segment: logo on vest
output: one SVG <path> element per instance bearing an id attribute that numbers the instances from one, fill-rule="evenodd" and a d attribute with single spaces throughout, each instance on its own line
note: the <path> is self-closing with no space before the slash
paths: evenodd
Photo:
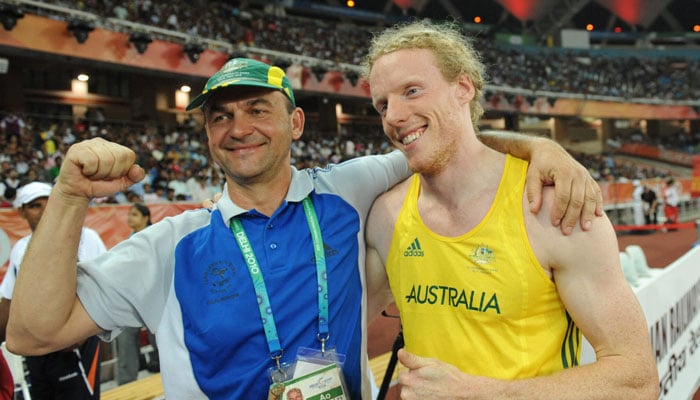
<path id="1" fill-rule="evenodd" d="M 422 249 L 419 241 L 416 237 L 409 247 L 404 251 L 404 257 L 423 257 L 424 253 Z"/>
<path id="2" fill-rule="evenodd" d="M 207 304 L 212 304 L 236 298 L 240 295 L 235 289 L 234 280 L 236 272 L 234 267 L 229 261 L 219 261 L 213 263 L 208 266 L 204 273 L 204 282 L 208 289 L 209 294 Z"/>
<path id="3" fill-rule="evenodd" d="M 469 256 L 470 259 L 477 264 L 489 264 L 493 260 L 495 256 L 492 250 L 490 250 L 487 246 L 483 244 L 479 244 Z"/>

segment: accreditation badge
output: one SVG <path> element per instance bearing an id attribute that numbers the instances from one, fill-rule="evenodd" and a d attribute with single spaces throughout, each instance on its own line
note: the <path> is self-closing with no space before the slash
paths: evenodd
<path id="1" fill-rule="evenodd" d="M 349 399 L 348 392 L 342 370 L 346 358 L 344 354 L 338 353 L 332 348 L 323 351 L 305 347 L 298 347 L 296 361 L 292 364 L 282 363 L 281 369 L 275 368 L 270 368 L 271 378 L 270 393 L 269 400 L 294 399 L 311 400 L 309 399 L 338 400 Z"/>
<path id="2" fill-rule="evenodd" d="M 349 399 L 343 383 L 342 371 L 337 364 L 329 364 L 301 376 L 296 377 L 283 383 L 284 389 L 282 399 L 293 398 L 297 398 L 307 400 L 344 400 Z"/>

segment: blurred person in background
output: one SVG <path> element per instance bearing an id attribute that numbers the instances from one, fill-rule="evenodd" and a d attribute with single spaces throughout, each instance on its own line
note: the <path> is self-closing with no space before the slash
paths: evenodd
<path id="1" fill-rule="evenodd" d="M 0 195 L 0 208 L 12 208 L 13 206 L 14 198 L 15 200 L 17 190 L 11 187 L 7 187 L 9 188 L 4 188 L 2 195 Z M 2 189 L 1 186 L 0 189 Z"/>
<path id="2" fill-rule="evenodd" d="M 100 396 L 100 353 L 101 341 L 95 336 L 90 336 L 78 343 L 62 350 L 43 355 L 26 357 L 26 364 L 29 372 L 30 392 L 33 400 L 73 399 L 78 400 L 98 400 Z M 20 214 L 29 224 L 32 234 L 26 236 L 17 241 L 11 251 L 8 269 L 0 288 L 0 341 L 4 340 L 11 301 L 15 292 L 16 278 L 31 238 L 43 215 L 52 186 L 42 182 L 33 182 L 19 188 L 14 204 Z M 90 228 L 82 227 L 77 256 L 81 260 L 92 259 L 106 252 L 106 248 L 98 233 Z M 51 268 L 47 264 L 46 269 Z"/>
<path id="3" fill-rule="evenodd" d="M 19 116 L 15 110 L 9 110 L 7 114 L 0 120 L 0 130 L 6 138 L 8 142 L 15 140 L 20 141 L 25 129 L 26 125 L 24 120 Z"/>
<path id="4" fill-rule="evenodd" d="M 645 224 L 657 224 L 657 215 L 658 207 L 657 194 L 652 188 L 648 186 L 644 186 L 644 190 L 642 194 L 642 199 L 644 202 Z"/>
<path id="5" fill-rule="evenodd" d="M 117 349 L 117 383 L 120 385 L 134 381 L 138 378 L 138 373 L 141 368 L 141 356 L 140 333 L 142 328 L 138 327 L 125 327 L 116 339 Z M 127 224 L 132 230 L 132 235 L 138 233 L 152 224 L 150 210 L 146 205 L 139 203 L 134 203 L 129 209 L 127 216 Z M 148 335 L 149 341 L 154 350 L 154 357 L 149 360 L 148 370 L 154 369 L 157 364 L 157 349 L 155 341 L 155 337 L 149 330 Z"/>
<path id="6" fill-rule="evenodd" d="M 208 186 L 208 180 L 206 176 L 202 171 L 198 173 L 194 174 L 189 178 L 187 182 L 189 190 L 190 196 L 187 200 L 201 204 L 204 201 L 213 197 L 211 192 Z"/>
<path id="7" fill-rule="evenodd" d="M 633 185 L 633 219 L 634 225 L 642 225 L 645 223 L 644 212 L 644 206 L 642 197 L 644 190 L 644 186 L 642 185 L 640 180 L 636 179 L 632 181 Z"/>
<path id="8" fill-rule="evenodd" d="M 678 222 L 680 197 L 680 190 L 677 183 L 673 177 L 667 179 L 666 184 L 663 190 L 664 208 L 664 212 L 666 220 L 665 224 L 674 224 Z"/>

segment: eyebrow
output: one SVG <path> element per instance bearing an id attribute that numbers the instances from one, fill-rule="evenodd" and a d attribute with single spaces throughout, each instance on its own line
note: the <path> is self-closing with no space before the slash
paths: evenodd
<path id="1" fill-rule="evenodd" d="M 269 100 L 265 98 L 261 97 L 257 97 L 255 98 L 250 99 L 244 103 L 248 106 L 253 106 L 261 104 L 264 105 L 268 106 L 272 106 L 272 102 Z"/>
<path id="2" fill-rule="evenodd" d="M 256 96 L 245 100 L 244 104 L 248 107 L 258 105 L 260 104 L 268 106 L 273 106 L 272 102 L 266 98 L 262 96 Z M 226 108 L 223 106 L 221 101 L 217 101 L 212 104 L 209 108 L 208 112 L 227 112 Z M 227 103 L 229 101 L 224 101 Z"/>

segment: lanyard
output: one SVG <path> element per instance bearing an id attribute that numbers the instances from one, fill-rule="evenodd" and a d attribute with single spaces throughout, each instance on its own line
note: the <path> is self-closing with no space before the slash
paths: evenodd
<path id="1" fill-rule="evenodd" d="M 232 217 L 231 222 L 231 229 L 242 253 L 252 279 L 259 306 L 259 310 L 271 357 L 276 362 L 277 366 L 281 371 L 280 360 L 283 354 L 283 350 L 279 338 L 262 272 L 243 227 L 238 217 Z M 321 342 L 322 352 L 325 352 L 325 342 L 329 339 L 328 316 L 328 291 L 325 256 L 321 232 L 317 216 L 312 202 L 307 196 L 302 203 L 313 242 L 316 265 L 316 272 L 318 288 L 318 330 L 317 339 Z"/>

